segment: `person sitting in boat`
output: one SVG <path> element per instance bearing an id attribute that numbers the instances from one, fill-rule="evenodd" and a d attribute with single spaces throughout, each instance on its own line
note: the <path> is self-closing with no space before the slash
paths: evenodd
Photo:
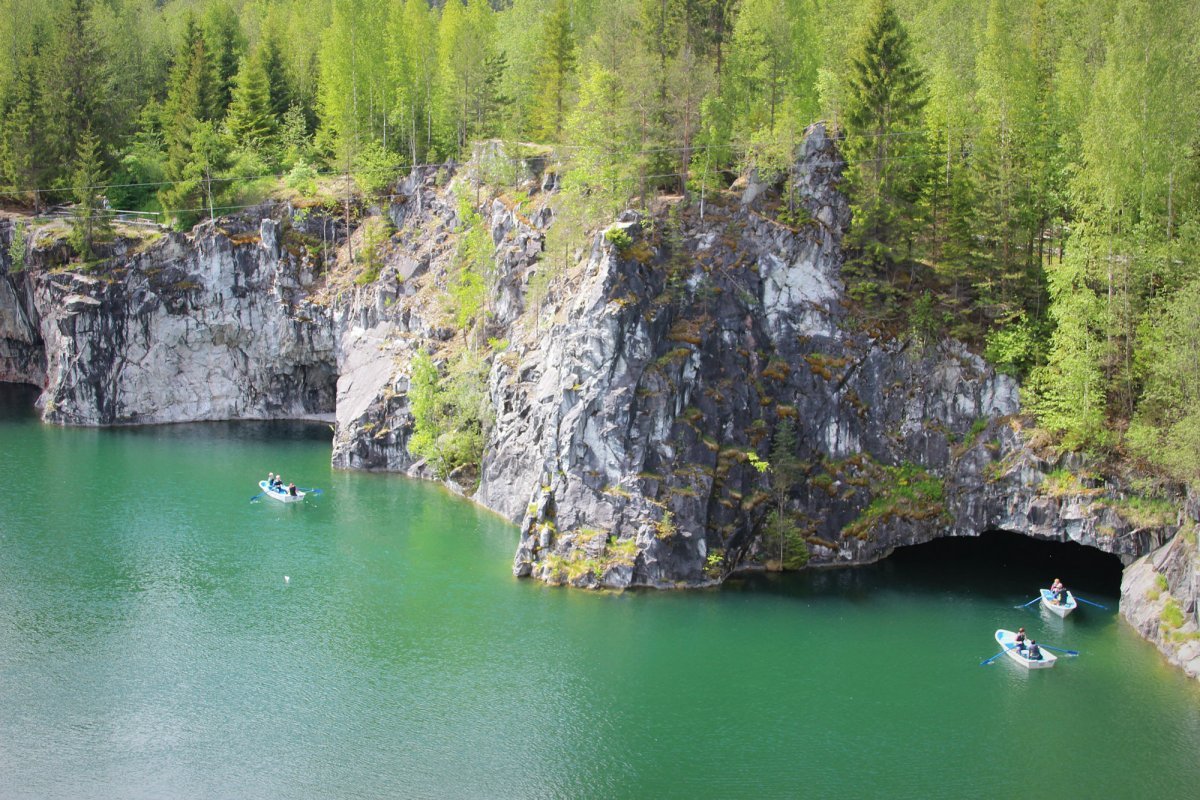
<path id="1" fill-rule="evenodd" d="M 289 483 L 288 488 L 288 494 L 293 497 L 297 496 L 297 486 L 293 483 Z"/>
<path id="2" fill-rule="evenodd" d="M 1054 595 L 1056 600 L 1063 593 L 1064 585 L 1057 576 L 1053 581 L 1050 590 Z"/>
<path id="3" fill-rule="evenodd" d="M 283 485 L 281 475 L 276 474 L 274 481 L 271 485 L 271 489 L 278 491 L 282 491 Z"/>
<path id="4" fill-rule="evenodd" d="M 1015 637 L 1016 647 L 1018 651 L 1023 653 L 1026 648 L 1026 633 L 1024 628 L 1020 627 Z"/>
<path id="5" fill-rule="evenodd" d="M 1066 604 L 1068 591 L 1061 583 L 1059 590 L 1055 598 L 1055 604 L 1061 606 Z"/>
<path id="6" fill-rule="evenodd" d="M 1039 647 L 1035 641 L 1031 640 L 1026 655 L 1029 660 L 1042 660 L 1042 654 Z"/>
<path id="7" fill-rule="evenodd" d="M 268 489 L 272 488 L 274 484 L 274 473 L 269 471 L 268 476 L 266 483 Z"/>

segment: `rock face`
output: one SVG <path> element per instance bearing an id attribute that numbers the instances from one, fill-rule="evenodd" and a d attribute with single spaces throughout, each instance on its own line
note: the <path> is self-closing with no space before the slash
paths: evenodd
<path id="1" fill-rule="evenodd" d="M 277 222 L 263 218 L 257 231 L 219 230 L 211 225 L 198 227 L 190 236 L 155 233 L 147 243 L 120 242 L 103 275 L 40 268 L 36 262 L 23 273 L 5 276 L 0 289 L 25 301 L 13 303 L 20 336 L 6 336 L 9 370 L 23 381 L 43 386 L 43 416 L 47 421 L 81 425 L 131 424 L 223 419 L 316 417 L 332 413 L 336 378 L 333 327 L 329 312 L 307 300 L 301 278 L 302 261 L 285 254 L 280 247 Z M 26 342 L 39 342 L 45 355 L 44 373 L 37 370 L 40 363 L 18 349 Z M 13 327 L 6 312 L 4 327 Z"/>
<path id="2" fill-rule="evenodd" d="M 649 217 L 627 212 L 556 269 L 543 258 L 557 183 L 542 157 L 511 159 L 492 144 L 464 170 L 417 171 L 394 189 L 392 205 L 375 211 L 395 228 L 369 274 L 349 255 L 346 235 L 331 219 L 278 207 L 178 234 L 118 241 L 102 274 L 65 270 L 53 243 L 32 250 L 29 270 L 0 273 L 0 379 L 40 385 L 45 419 L 70 424 L 125 424 L 206 419 L 335 416 L 334 465 L 435 476 L 408 448 L 415 428 L 409 387 L 414 359 L 422 351 L 443 366 L 466 351 L 485 361 L 488 426 L 481 465 L 450 475 L 447 484 L 521 525 L 513 573 L 582 587 L 693 586 L 719 582 L 738 570 L 869 563 L 904 545 L 1001 529 L 1097 547 L 1131 564 L 1126 602 L 1146 594 L 1147 569 L 1166 575 L 1171 595 L 1195 621 L 1195 547 L 1175 536 L 1176 520 L 1142 520 L 1127 512 L 1118 482 L 1064 482 L 1060 475 L 1081 472 L 1074 459 L 1041 459 L 1021 436 L 1017 386 L 959 344 L 884 335 L 848 315 L 840 267 L 850 210 L 838 187 L 843 163 L 820 125 L 811 128 L 789 177 L 792 207 L 783 207 L 776 189 L 760 182 L 700 209 L 667 199 Z M 496 251 L 486 274 L 488 305 L 478 322 L 463 331 L 448 291 L 460 280 L 464 241 L 483 230 Z M 1127 612 L 1142 632 L 1168 651 L 1187 627 L 1164 634 L 1154 621 L 1162 610 Z M 502 163 L 507 189 L 488 189 L 480 180 Z M 348 238 L 361 253 L 366 233 Z M 791 531 L 780 542 L 778 520 Z"/>
<path id="3" fill-rule="evenodd" d="M 763 540 L 769 512 L 778 508 L 772 474 L 760 470 L 782 425 L 792 426 L 800 464 L 784 507 L 813 564 L 862 564 L 887 556 L 895 547 L 1001 528 L 1059 541 L 1075 540 L 1132 559 L 1166 537 L 1168 530 L 1139 531 L 1085 493 L 1076 495 L 1044 486 L 1046 475 L 1061 465 L 1039 461 L 1004 420 L 1018 412 L 1017 385 L 954 342 L 930 347 L 872 337 L 849 326 L 841 307 L 841 241 L 850 220 L 846 200 L 835 190 L 841 161 L 819 127 L 806 140 L 791 179 L 808 220 L 791 228 L 749 206 L 711 211 L 706 220 L 685 217 L 652 235 L 642 220 L 629 216 L 599 240 L 551 327 L 508 362 L 496 361 L 491 387 L 498 420 L 485 454 L 477 499 L 523 525 L 513 573 L 586 586 L 695 585 L 721 580 L 733 570 L 778 564 Z"/>
<path id="4" fill-rule="evenodd" d="M 1196 520 L 1200 517 L 1200 504 L 1194 496 L 1188 504 L 1189 525 L 1166 544 L 1139 559 L 1125 570 L 1121 588 L 1121 612 L 1140 634 L 1157 646 L 1169 660 L 1193 678 L 1200 678 L 1200 552 L 1197 546 Z"/>
<path id="5" fill-rule="evenodd" d="M 44 388 L 46 381 L 46 351 L 40 335 L 36 305 L 29 289 L 30 282 L 21 278 L 14 272 L 10 252 L 14 228 L 12 219 L 0 216 L 0 264 L 4 268 L 0 273 L 0 382 L 25 383 Z"/>
<path id="6" fill-rule="evenodd" d="M 438 186 L 436 170 L 422 170 L 411 175 L 400 185 L 386 214 L 398 231 L 392 242 L 400 245 L 387 248 L 378 278 L 366 286 L 356 286 L 334 304 L 336 324 L 340 338 L 333 464 L 338 467 L 411 473 L 415 477 L 432 477 L 406 448 L 414 425 L 408 402 L 409 374 L 412 358 L 431 344 L 448 340 L 453 333 L 441 324 L 445 309 L 437 296 L 445 288 L 444 277 L 429 272 L 431 262 L 448 260 L 456 243 L 452 234 L 459 221 L 453 198 Z"/>

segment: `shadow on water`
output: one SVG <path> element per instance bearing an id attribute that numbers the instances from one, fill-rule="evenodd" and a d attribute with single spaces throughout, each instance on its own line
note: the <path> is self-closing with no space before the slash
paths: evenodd
<path id="1" fill-rule="evenodd" d="M 1023 595 L 1032 600 L 1040 586 L 1048 586 L 1057 576 L 1070 588 L 1085 596 L 1118 597 L 1123 565 L 1116 556 L 1074 543 L 1048 542 L 1005 531 L 989 531 L 978 537 L 944 538 L 920 545 L 899 548 L 889 558 L 875 564 L 858 567 L 813 569 L 789 574 L 748 574 L 727 582 L 727 591 L 762 591 L 802 599 L 833 595 L 852 600 L 867 597 L 880 589 L 917 594 L 954 594 L 1010 602 Z"/>
<path id="2" fill-rule="evenodd" d="M 236 421 L 196 422 L 107 428 L 109 435 L 135 437 L 185 444 L 191 442 L 237 441 L 271 443 L 318 441 L 331 442 L 332 432 L 329 423 L 312 420 L 248 420 Z M 40 392 L 37 387 L 24 384 L 0 383 L 0 419 L 30 419 L 39 416 L 35 403 Z"/>
<path id="3" fill-rule="evenodd" d="M 196 422 L 142 426 L 119 427 L 110 429 L 113 436 L 142 437 L 160 441 L 196 442 L 209 443 L 228 441 L 269 443 L 273 444 L 316 441 L 330 443 L 333 435 L 329 424 L 321 421 L 291 420 L 228 421 Z"/>

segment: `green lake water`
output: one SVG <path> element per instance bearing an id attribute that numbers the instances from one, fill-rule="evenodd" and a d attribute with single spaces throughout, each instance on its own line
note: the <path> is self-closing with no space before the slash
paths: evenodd
<path id="1" fill-rule="evenodd" d="M 909 549 L 871 568 L 740 579 L 720 590 L 599 594 L 550 588 L 510 577 L 516 528 L 439 488 L 399 477 L 331 471 L 326 426 L 238 423 L 109 430 L 63 429 L 38 424 L 25 394 L 0 385 L 0 794 L 2 798 L 769 797 L 957 798 L 1038 795 L 1090 798 L 1192 798 L 1200 794 L 1200 687 L 1172 669 L 1113 612 L 1086 607 L 1067 620 L 1012 609 L 1057 574 L 1085 597 L 1116 608 L 1119 569 L 1081 547 L 1038 544 L 1000 534 Z M 1034 674 L 1002 659 L 986 667 L 995 628 L 1022 625 L 1042 641 L 1084 652 Z M 325 493 L 293 506 L 251 498 L 268 469 Z"/>

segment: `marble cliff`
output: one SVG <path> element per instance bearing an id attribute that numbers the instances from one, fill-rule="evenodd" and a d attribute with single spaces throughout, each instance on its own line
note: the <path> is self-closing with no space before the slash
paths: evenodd
<path id="1" fill-rule="evenodd" d="M 1120 482 L 1101 479 L 1065 482 L 1054 477 L 1083 471 L 1076 459 L 1040 456 L 1023 435 L 1017 386 L 959 343 L 890 336 L 850 314 L 840 272 L 850 209 L 838 186 L 842 164 L 835 145 L 820 125 L 811 128 L 789 173 L 795 207 L 784 225 L 767 207 L 771 189 L 749 180 L 741 193 L 699 206 L 663 198 L 647 216 L 628 212 L 590 236 L 553 272 L 542 252 L 555 219 L 556 177 L 541 158 L 509 158 L 494 144 L 456 171 L 417 171 L 395 187 L 387 206 L 357 209 L 348 231 L 340 211 L 274 203 L 179 234 L 160 230 L 123 231 L 89 270 L 72 265 L 53 224 L 31 227 L 24 269 L 17 271 L 8 252 L 15 218 L 0 218 L 0 381 L 36 384 L 46 421 L 73 425 L 119 425 L 219 419 L 317 418 L 335 421 L 334 465 L 435 477 L 435 469 L 408 449 L 415 427 L 410 398 L 413 358 L 425 352 L 440 366 L 469 351 L 483 364 L 486 420 L 482 461 L 443 477 L 450 486 L 520 525 L 513 574 L 583 587 L 694 586 L 720 582 L 738 570 L 869 563 L 903 545 L 1000 529 L 1057 541 L 1074 541 L 1117 555 L 1128 566 L 1121 609 L 1136 627 L 1194 676 L 1200 671 L 1200 648 L 1195 638 L 1198 562 L 1190 504 L 1176 519 L 1145 519 L 1128 512 Z M 458 325 L 448 298 L 466 225 L 484 226 L 490 245 L 486 313 L 470 326 Z M 772 458 L 783 429 L 793 437 L 790 459 Z M 1183 626 L 1165 621 L 1172 601 L 1183 613 Z M 371 237 L 372 220 L 384 222 L 391 237 Z M 790 535 L 774 534 L 782 517 Z"/>

